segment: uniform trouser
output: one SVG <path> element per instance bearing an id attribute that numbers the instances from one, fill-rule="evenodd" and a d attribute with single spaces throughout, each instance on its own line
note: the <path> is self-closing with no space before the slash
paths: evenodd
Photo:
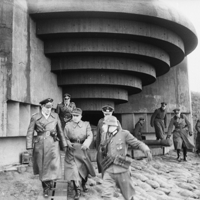
<path id="1" fill-rule="evenodd" d="M 162 139 L 160 140 L 164 139 L 164 133 L 165 135 L 164 130 L 164 121 L 160 119 L 155 119 L 154 124 L 155 132 L 157 140 Z"/>
<path id="2" fill-rule="evenodd" d="M 105 172 L 104 174 L 102 186 L 103 191 L 102 192 L 102 197 L 105 199 L 112 199 L 114 193 L 116 189 L 116 186 L 120 188 L 122 194 L 125 199 L 125 200 L 129 200 L 134 196 L 135 192 L 134 186 L 132 182 L 131 175 L 130 177 L 130 172 L 127 170 L 126 172 L 120 173 L 111 173 Z"/>

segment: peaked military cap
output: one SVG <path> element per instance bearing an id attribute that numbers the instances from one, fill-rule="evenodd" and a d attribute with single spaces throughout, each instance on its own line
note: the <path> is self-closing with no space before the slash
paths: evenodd
<path id="1" fill-rule="evenodd" d="M 105 112 L 113 112 L 114 110 L 114 108 L 113 107 L 109 105 L 106 105 L 102 107 L 102 111 Z"/>
<path id="2" fill-rule="evenodd" d="M 82 115 L 82 110 L 80 108 L 76 108 L 72 110 L 71 114 L 78 115 Z"/>
<path id="3" fill-rule="evenodd" d="M 42 105 L 44 105 L 50 102 L 51 104 L 53 101 L 53 99 L 52 98 L 48 98 L 46 99 L 45 99 L 40 102 L 38 102 Z"/>
<path id="4" fill-rule="evenodd" d="M 161 105 L 167 105 L 167 103 L 165 102 L 161 102 Z"/>
<path id="5" fill-rule="evenodd" d="M 71 98 L 71 95 L 67 93 L 66 92 L 63 96 L 64 98 L 67 97 Z"/>

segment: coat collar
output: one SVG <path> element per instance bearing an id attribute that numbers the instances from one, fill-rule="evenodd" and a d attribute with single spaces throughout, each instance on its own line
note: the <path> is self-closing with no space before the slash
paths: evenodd
<path id="1" fill-rule="evenodd" d="M 81 128 L 83 125 L 83 121 L 82 120 L 80 121 L 77 123 L 76 123 L 72 121 L 73 127 L 74 128 L 78 127 L 77 126 Z"/>
<path id="2" fill-rule="evenodd" d="M 40 118 L 44 117 L 42 113 L 43 112 L 39 112 L 37 116 L 37 120 L 42 119 Z M 56 113 L 52 112 L 51 112 L 49 117 L 52 116 L 50 117 L 56 118 Z"/>

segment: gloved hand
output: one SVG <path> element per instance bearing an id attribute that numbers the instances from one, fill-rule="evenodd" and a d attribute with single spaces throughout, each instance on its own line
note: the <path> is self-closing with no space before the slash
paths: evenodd
<path id="1" fill-rule="evenodd" d="M 147 159 L 149 163 L 152 159 L 152 155 L 149 149 L 148 151 L 146 151 L 144 152 L 147 158 Z"/>
<path id="2" fill-rule="evenodd" d="M 192 132 L 189 131 L 189 136 L 192 136 L 193 135 Z"/>
<path id="3" fill-rule="evenodd" d="M 33 152 L 33 149 L 28 149 L 27 151 L 30 156 L 32 156 Z"/>
<path id="4" fill-rule="evenodd" d="M 69 141 L 67 141 L 67 150 L 71 151 L 69 150 L 75 150 L 75 148 L 74 148 L 72 143 Z"/>
<path id="5" fill-rule="evenodd" d="M 89 148 L 83 143 L 81 147 L 82 150 L 87 150 Z"/>

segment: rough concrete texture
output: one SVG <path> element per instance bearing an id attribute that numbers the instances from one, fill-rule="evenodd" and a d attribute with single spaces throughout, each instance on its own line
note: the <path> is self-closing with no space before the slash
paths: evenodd
<path id="1" fill-rule="evenodd" d="M 156 82 L 148 86 L 144 87 L 141 93 L 129 96 L 129 102 L 124 104 L 117 105 L 115 108 L 115 113 L 117 114 L 122 113 L 122 116 L 121 116 L 123 124 L 123 128 L 132 131 L 139 118 L 140 117 L 144 117 L 146 121 L 143 128 L 143 132 L 154 132 L 154 128 L 150 127 L 150 122 L 151 116 L 155 109 L 159 108 L 161 106 L 160 103 L 164 101 L 168 103 L 167 107 L 168 115 L 168 125 L 170 120 L 173 115 L 173 109 L 177 106 L 181 106 L 181 111 L 187 115 L 190 120 L 191 118 L 191 100 L 188 79 L 187 58 L 185 58 L 184 61 L 177 66 L 172 68 L 168 73 L 162 76 L 157 78 Z"/>
<path id="2" fill-rule="evenodd" d="M 10 138 L 1 138 L 0 141 L 0 166 L 8 165 L 9 164 L 20 163 L 20 156 L 22 152 L 26 151 L 26 142 L 24 137 L 14 137 Z"/>
<path id="3" fill-rule="evenodd" d="M 6 104 L 7 96 L 9 96 L 10 92 L 10 86 L 9 82 L 11 73 L 10 68 L 11 70 L 11 61 L 12 41 L 12 18 L 13 14 L 12 5 L 12 0 L 7 1 L 3 0 L 4 1 L 0 1 L 0 14 L 1 12 L 0 22 L 1 26 L 0 27 L 0 36 L 1 34 L 0 41 L 0 91 L 0 112 L 1 110 L 0 117 L 0 136 L 5 136 L 6 134 L 6 127 L 7 109 Z"/>

